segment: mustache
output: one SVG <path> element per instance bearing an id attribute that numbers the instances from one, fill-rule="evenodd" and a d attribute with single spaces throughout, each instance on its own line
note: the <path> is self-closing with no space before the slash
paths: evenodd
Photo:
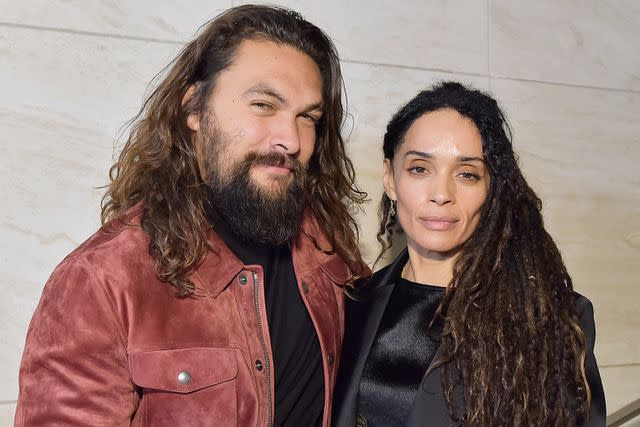
<path id="1" fill-rule="evenodd" d="M 256 152 L 250 152 L 245 158 L 243 162 L 244 163 L 251 166 L 255 165 L 270 166 L 283 167 L 291 170 L 297 174 L 301 173 L 304 169 L 299 160 L 286 154 L 277 152 L 260 153 Z"/>

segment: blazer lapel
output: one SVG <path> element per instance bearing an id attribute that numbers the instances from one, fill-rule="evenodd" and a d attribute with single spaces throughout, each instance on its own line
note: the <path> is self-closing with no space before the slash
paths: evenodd
<path id="1" fill-rule="evenodd" d="M 459 423 L 453 423 L 450 418 L 448 405 L 446 401 L 442 384 L 443 365 L 436 367 L 436 363 L 444 354 L 445 349 L 443 345 L 440 345 L 429 367 L 426 372 L 416 393 L 410 412 L 407 427 L 414 427 L 459 425 Z M 453 377 L 454 385 L 452 392 L 452 397 L 456 415 L 459 416 L 464 412 L 464 400 L 463 389 L 458 371 L 455 364 L 450 364 L 451 372 Z"/>
<path id="2" fill-rule="evenodd" d="M 351 427 L 355 424 L 357 407 L 358 393 L 361 375 L 389 298 L 395 286 L 395 278 L 399 277 L 401 271 L 408 259 L 408 253 L 406 249 L 378 276 L 377 274 L 354 295 L 355 301 L 351 300 L 347 302 L 345 322 L 345 342 L 342 350 L 341 367 L 341 373 L 335 397 L 335 405 L 338 410 L 334 415 L 334 426 L 347 426 Z"/>

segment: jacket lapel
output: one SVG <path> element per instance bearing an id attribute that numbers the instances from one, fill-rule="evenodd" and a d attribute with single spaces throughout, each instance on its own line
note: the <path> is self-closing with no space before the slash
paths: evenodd
<path id="1" fill-rule="evenodd" d="M 450 425 L 459 425 L 459 423 L 453 423 L 450 418 L 448 405 L 446 401 L 442 384 L 443 366 L 436 366 L 437 361 L 443 358 L 445 350 L 444 346 L 440 345 L 429 367 L 426 372 L 416 393 L 410 412 L 407 427 L 416 427 Z M 452 393 L 453 404 L 455 409 L 455 415 L 460 416 L 464 411 L 464 400 L 463 389 L 458 372 L 454 364 L 451 364 L 451 373 L 453 377 L 454 385 Z"/>
<path id="2" fill-rule="evenodd" d="M 342 351 L 341 374 L 335 400 L 338 410 L 334 415 L 334 425 L 352 427 L 356 418 L 358 392 L 362 372 L 388 301 L 395 285 L 395 279 L 400 273 L 408 258 L 406 248 L 391 264 L 357 289 L 354 296 L 355 300 L 347 300 L 345 319 L 345 343 Z"/>

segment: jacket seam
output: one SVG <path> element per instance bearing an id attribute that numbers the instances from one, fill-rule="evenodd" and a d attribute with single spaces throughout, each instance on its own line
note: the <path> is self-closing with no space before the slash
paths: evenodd
<path id="1" fill-rule="evenodd" d="M 73 256 L 61 264 L 75 262 L 84 269 L 88 277 L 100 290 L 100 292 L 105 300 L 112 318 L 113 323 L 119 331 L 119 337 L 122 343 L 122 348 L 123 352 L 120 356 L 121 363 L 129 374 L 129 381 L 135 391 L 136 386 L 131 375 L 130 367 L 128 362 L 127 341 L 125 337 L 125 329 L 123 324 L 119 320 L 115 306 L 115 304 L 110 297 L 104 284 L 96 278 L 89 268 L 86 261 L 76 256 Z M 136 407 L 136 393 L 131 394 L 132 407 Z"/>
<path id="2" fill-rule="evenodd" d="M 199 342 L 175 343 L 159 346 L 143 347 L 133 347 L 127 349 L 127 353 L 130 355 L 142 353 L 146 352 L 161 351 L 186 350 L 189 349 L 210 349 L 214 348 L 219 349 L 223 348 L 243 351 L 239 346 L 229 345 L 221 345 L 214 341 L 197 341 Z"/>
<path id="3" fill-rule="evenodd" d="M 110 297 L 103 283 L 94 276 L 90 269 L 85 260 L 76 257 L 72 257 L 69 261 L 74 261 L 81 265 L 83 269 L 87 272 L 87 276 L 101 289 L 101 292 L 107 303 L 109 307 L 108 307 L 112 317 L 112 320 L 115 324 L 119 331 L 119 337 L 122 342 L 124 350 L 127 348 L 127 343 L 124 325 L 118 320 L 117 311 L 115 307 L 115 304 Z M 123 358 L 123 360 L 126 366 L 126 358 Z"/>

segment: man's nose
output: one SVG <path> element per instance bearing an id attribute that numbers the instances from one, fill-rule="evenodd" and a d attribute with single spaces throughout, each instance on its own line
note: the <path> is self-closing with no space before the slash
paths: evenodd
<path id="1" fill-rule="evenodd" d="M 300 150 L 301 145 L 300 142 L 300 132 L 296 117 L 283 117 L 273 126 L 272 131 L 271 146 L 275 151 L 284 153 L 290 155 L 296 155 Z"/>

